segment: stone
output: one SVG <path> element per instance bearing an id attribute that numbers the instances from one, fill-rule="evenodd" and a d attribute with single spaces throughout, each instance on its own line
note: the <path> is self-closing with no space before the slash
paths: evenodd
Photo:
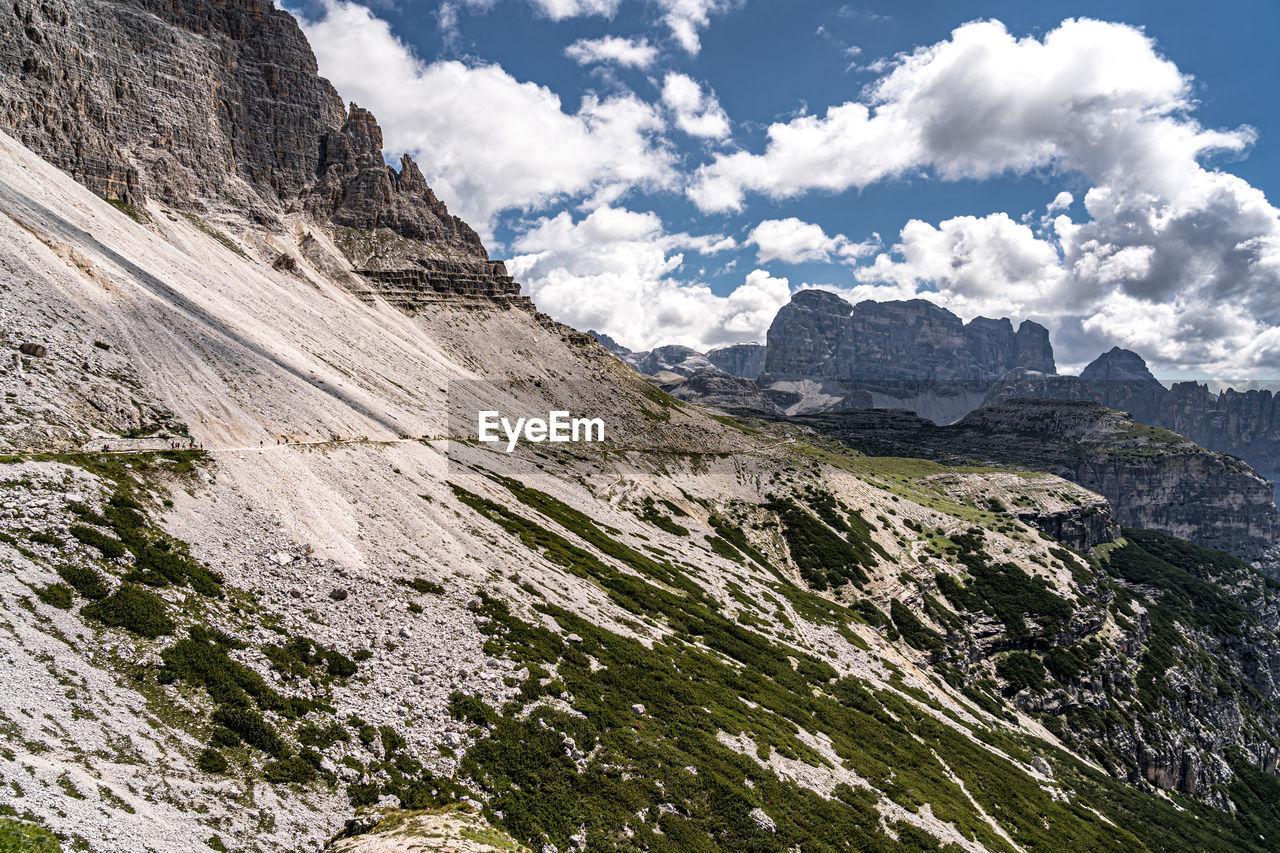
<path id="1" fill-rule="evenodd" d="M 37 357 L 45 357 L 47 354 L 47 348 L 43 345 L 31 342 L 21 343 L 19 348 L 20 352 L 26 355 Z"/>
<path id="2" fill-rule="evenodd" d="M 766 346 L 755 343 L 744 343 L 713 349 L 706 353 L 707 360 L 718 369 L 732 376 L 749 380 L 755 380 L 765 370 Z"/>
<path id="3" fill-rule="evenodd" d="M 335 601 L 345 601 L 348 597 L 348 593 L 345 589 L 339 588 L 334 588 L 329 593 L 329 598 Z"/>
<path id="4" fill-rule="evenodd" d="M 1054 775 L 1051 767 L 1045 758 L 1036 755 L 1031 762 L 1031 766 L 1034 771 L 1044 777 L 1052 779 Z"/>
<path id="5" fill-rule="evenodd" d="M 759 807 L 754 807 L 749 814 L 752 819 L 760 829 L 770 832 L 776 832 L 776 823 Z"/>
<path id="6" fill-rule="evenodd" d="M 639 715 L 643 715 L 646 713 L 646 709 L 644 705 L 639 703 L 631 705 L 631 710 L 635 713 Z"/>

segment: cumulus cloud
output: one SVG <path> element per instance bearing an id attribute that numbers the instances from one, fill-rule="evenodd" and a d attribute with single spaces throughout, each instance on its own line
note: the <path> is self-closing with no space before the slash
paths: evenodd
<path id="1" fill-rule="evenodd" d="M 729 120 L 713 92 L 704 92 L 699 84 L 687 75 L 676 72 L 669 72 L 664 79 L 661 96 L 662 101 L 674 114 L 676 126 L 691 136 L 713 139 L 724 139 L 730 135 Z"/>
<path id="2" fill-rule="evenodd" d="M 566 48 L 565 55 L 580 65 L 611 63 L 624 67 L 630 67 L 644 69 L 651 67 L 657 58 L 658 50 L 645 39 L 634 39 L 615 36 L 607 36 L 595 39 L 580 39 Z"/>
<path id="3" fill-rule="evenodd" d="M 599 209 L 576 221 L 566 212 L 538 220 L 514 242 L 517 253 L 507 265 L 522 280 L 541 309 L 578 328 L 604 331 L 632 349 L 644 349 L 677 342 L 700 349 L 762 339 L 777 310 L 789 300 L 789 282 L 761 270 L 752 270 L 732 293 L 722 297 L 700 282 L 683 280 L 679 274 L 687 252 L 709 255 L 736 247 L 734 239 L 718 235 L 667 234 L 657 214 L 612 207 Z"/>
<path id="4" fill-rule="evenodd" d="M 657 0 L 657 4 L 663 11 L 662 19 L 679 45 L 690 55 L 696 55 L 701 49 L 700 30 L 709 26 L 711 14 L 726 11 L 736 5 L 735 0 Z"/>
<path id="5" fill-rule="evenodd" d="M 763 264 L 775 259 L 787 263 L 825 262 L 835 259 L 853 260 L 872 254 L 879 246 L 878 236 L 858 244 L 841 234 L 829 237 L 820 226 L 792 217 L 783 219 L 762 221 L 749 234 L 746 242 L 757 246 L 757 262 Z"/>
<path id="6" fill-rule="evenodd" d="M 1064 192 L 1048 204 L 1039 230 L 1002 214 L 907 224 L 894 246 L 856 274 L 863 286 L 885 285 L 899 292 L 909 285 L 963 313 L 1013 313 L 1059 317 L 1056 339 L 1068 363 L 1116 343 L 1134 347 L 1162 367 L 1212 371 L 1280 368 L 1272 330 L 1280 321 L 1280 212 L 1244 180 L 1206 165 L 1210 156 L 1244 151 L 1255 138 L 1251 128 L 1209 130 L 1195 121 L 1191 80 L 1158 51 L 1143 31 L 1125 25 L 1070 19 L 1041 38 L 1013 38 L 998 21 L 961 25 L 948 39 L 889 60 L 862 98 L 770 126 L 763 151 L 720 153 L 699 170 L 687 192 L 703 211 L 741 210 L 749 192 L 780 200 L 811 191 L 843 191 L 898 177 L 924 175 L 944 180 L 985 179 L 1008 174 L 1069 174 L 1088 183 L 1082 222 L 1065 215 L 1076 199 Z"/>
<path id="7" fill-rule="evenodd" d="M 470 65 L 455 61 L 423 62 L 364 6 L 343 0 L 323 0 L 323 17 L 301 21 L 323 72 L 344 96 L 373 111 L 382 126 L 389 153 L 412 152 L 440 197 L 457 213 L 482 230 L 504 209 L 534 210 L 560 199 L 588 194 L 615 198 L 631 186 L 662 187 L 674 182 L 673 156 L 659 136 L 666 124 L 659 109 L 629 94 L 603 98 L 588 94 L 571 112 L 549 88 L 515 79 L 497 64 Z"/>

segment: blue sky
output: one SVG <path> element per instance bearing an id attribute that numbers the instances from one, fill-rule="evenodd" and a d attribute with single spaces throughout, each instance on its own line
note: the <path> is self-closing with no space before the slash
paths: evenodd
<path id="1" fill-rule="evenodd" d="M 1049 327 L 1062 364 L 1076 367 L 1116 343 L 1139 351 L 1164 375 L 1280 375 L 1280 226 L 1273 203 L 1280 193 L 1280 122 L 1278 104 L 1280 5 L 1273 2 L 962 2 L 824 3 L 805 0 L 369 0 L 298 0 L 283 4 L 302 19 L 324 73 L 345 97 L 373 110 L 383 124 L 388 158 L 410 151 L 444 201 L 481 231 L 494 256 L 505 257 L 543 310 L 578 327 L 605 330 L 633 349 L 674 342 L 704 347 L 761 339 L 776 308 L 798 287 L 827 286 L 849 299 L 928 297 L 968 319 L 979 314 L 1036 319 Z"/>

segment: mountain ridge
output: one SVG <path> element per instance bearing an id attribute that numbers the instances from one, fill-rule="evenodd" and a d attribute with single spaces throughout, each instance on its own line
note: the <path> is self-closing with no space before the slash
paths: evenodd
<path id="1" fill-rule="evenodd" d="M 454 837 L 539 850 L 952 850 L 987 851 L 1264 849 L 1280 829 L 1273 812 L 1280 704 L 1280 591 L 1239 559 L 1142 530 L 1118 530 L 1105 498 L 1048 473 L 864 456 L 793 424 L 742 421 L 665 395 L 593 341 L 510 297 L 487 295 L 446 255 L 448 236 L 425 240 L 288 211 L 281 218 L 169 204 L 156 192 L 117 205 L 0 132 L 0 450 L 0 732 L 0 832 L 42 825 L 67 845 L 102 852 L 446 847 Z M 94 47 L 85 16 L 105 12 L 164 36 L 118 79 L 165 58 L 169 41 L 192 48 L 203 20 L 232 28 L 207 35 L 219 51 L 237 34 L 249 45 L 284 21 L 267 2 L 16 3 L 13 20 L 52 15 Z M 476 411 L 519 413 L 569 409 L 605 417 L 611 440 L 600 446 L 523 445 L 506 454 L 471 433 Z M 364 119 L 342 134 L 342 177 L 383 190 L 399 180 L 419 211 L 431 206 L 413 171 L 374 162 Z M 169 109 L 204 109 L 186 85 L 160 97 Z M 321 179 L 321 149 L 292 151 Z M 154 28 L 176 14 L 185 27 Z"/>

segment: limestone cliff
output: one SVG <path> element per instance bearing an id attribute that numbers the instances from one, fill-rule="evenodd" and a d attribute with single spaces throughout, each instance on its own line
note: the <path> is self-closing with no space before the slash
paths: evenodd
<path id="1" fill-rule="evenodd" d="M 475 230 L 450 213 L 431 190 L 416 163 L 405 155 L 398 171 L 383 162 L 381 130 L 372 114 L 354 104 L 347 110 L 331 84 L 319 75 L 315 58 L 294 18 L 267 0 L 85 0 L 18 0 L 0 7 L 0 126 L 102 197 L 141 209 L 149 198 L 177 210 L 239 222 L 250 221 L 282 232 L 285 218 L 304 212 L 313 223 L 333 229 L 334 242 L 369 286 L 354 286 L 363 295 L 381 295 L 402 309 L 413 310 L 442 295 L 497 297 L 520 305 L 519 289 L 500 262 L 490 261 Z"/>
<path id="2" fill-rule="evenodd" d="M 1273 502 L 1271 485 L 1240 459 L 1206 450 L 1171 432 L 1134 422 L 1130 417 L 1092 402 L 1043 399 L 1018 399 L 978 409 L 954 425 L 942 427 L 906 412 L 854 411 L 807 417 L 806 422 L 858 448 L 878 454 L 922 457 L 950 462 L 977 461 L 1054 472 L 1107 498 L 1121 524 L 1167 532 L 1204 546 L 1226 550 L 1251 561 L 1262 558 L 1280 539 L 1280 516 Z"/>

